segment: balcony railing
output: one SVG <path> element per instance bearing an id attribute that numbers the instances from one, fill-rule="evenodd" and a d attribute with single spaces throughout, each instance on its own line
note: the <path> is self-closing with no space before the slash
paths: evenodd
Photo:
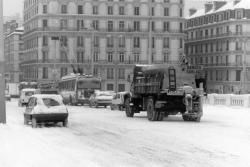
<path id="1" fill-rule="evenodd" d="M 147 29 L 143 29 L 135 30 L 130 28 L 116 29 L 101 28 L 94 30 L 88 28 L 66 27 L 68 28 L 54 27 L 41 27 L 39 28 L 35 28 L 28 31 L 25 31 L 25 34 L 28 34 L 36 31 L 51 32 L 70 32 L 90 32 L 101 33 L 108 32 L 106 33 L 119 32 L 123 32 L 140 33 L 147 33 L 150 31 Z M 156 29 L 151 32 L 156 33 L 183 33 L 183 30 L 169 29 L 170 30 Z"/>
<path id="2" fill-rule="evenodd" d="M 88 64 L 90 65 L 92 61 L 91 59 L 83 59 L 79 60 L 73 59 L 48 59 L 44 60 L 32 60 L 24 61 L 19 64 L 23 65 L 38 64 L 52 64 L 50 65 L 57 64 Z M 122 61 L 118 60 L 111 61 L 105 60 L 94 60 L 93 63 L 95 64 L 99 64 L 116 65 L 120 65 L 124 64 L 125 65 L 142 64 L 148 64 L 148 61 L 146 60 L 135 61 L 133 60 L 126 60 Z M 166 62 L 159 60 L 155 60 L 157 61 L 153 61 L 152 64 L 178 64 L 178 61 L 166 61 Z"/>
<path id="3" fill-rule="evenodd" d="M 237 36 L 241 37 L 250 36 L 250 32 L 229 32 L 227 33 L 220 34 L 210 35 L 205 36 L 194 38 L 188 38 L 187 40 L 188 42 L 197 41 L 208 39 L 215 38 L 230 37 L 236 37 L 234 36 L 238 37 Z"/>
<path id="4" fill-rule="evenodd" d="M 201 64 L 205 67 L 241 67 L 244 65 L 241 63 L 218 63 L 214 64 Z M 249 63 L 248 65 L 250 65 Z"/>

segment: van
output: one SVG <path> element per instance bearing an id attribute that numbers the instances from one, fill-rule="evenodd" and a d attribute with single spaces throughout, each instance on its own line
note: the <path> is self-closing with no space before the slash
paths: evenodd
<path id="1" fill-rule="evenodd" d="M 22 89 L 20 93 L 20 97 L 18 102 L 18 106 L 22 106 L 27 105 L 28 102 L 30 97 L 35 94 L 39 94 L 40 93 L 39 89 L 29 88 L 24 88 L 26 89 Z"/>

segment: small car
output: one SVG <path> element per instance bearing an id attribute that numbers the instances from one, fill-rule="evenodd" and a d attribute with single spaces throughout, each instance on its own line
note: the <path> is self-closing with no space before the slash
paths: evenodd
<path id="1" fill-rule="evenodd" d="M 22 89 L 20 93 L 20 97 L 18 102 L 18 106 L 22 106 L 27 105 L 28 102 L 30 97 L 35 94 L 36 94 L 40 93 L 39 89 L 29 88 L 24 88 L 26 89 Z"/>
<path id="2" fill-rule="evenodd" d="M 93 106 L 97 108 L 100 106 L 104 106 L 105 108 L 111 104 L 113 98 L 114 92 L 108 91 L 95 91 L 90 97 L 89 102 L 89 106 L 91 107 Z"/>
<path id="3" fill-rule="evenodd" d="M 121 111 L 123 110 L 125 106 L 124 105 L 124 95 L 129 94 L 129 92 L 119 92 L 115 94 L 112 100 L 112 102 L 110 106 L 111 110 L 118 109 Z"/>
<path id="4" fill-rule="evenodd" d="M 68 123 L 68 111 L 66 107 L 63 103 L 63 100 L 61 95 L 43 94 L 37 94 L 31 96 L 25 110 L 24 115 L 24 124 L 27 126 L 30 122 L 33 128 L 37 127 L 37 124 L 42 123 L 55 123 L 62 122 L 64 127 L 66 127 Z"/>

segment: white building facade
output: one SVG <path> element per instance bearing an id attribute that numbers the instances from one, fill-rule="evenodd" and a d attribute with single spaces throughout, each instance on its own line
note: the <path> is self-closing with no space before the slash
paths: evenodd
<path id="1" fill-rule="evenodd" d="M 80 69 L 86 74 L 92 73 L 102 78 L 102 86 L 104 90 L 111 90 L 120 91 L 129 90 L 130 83 L 127 81 L 127 77 L 132 71 L 134 64 L 167 64 L 177 62 L 184 52 L 184 35 L 183 30 L 185 21 L 183 17 L 183 12 L 184 4 L 182 0 L 80 0 L 25 0 L 24 5 L 24 60 L 21 64 L 22 71 L 24 72 L 26 80 L 33 81 L 44 82 L 62 77 L 62 76 L 72 72 L 71 64 L 76 68 Z"/>
<path id="2" fill-rule="evenodd" d="M 237 0 L 229 2 L 217 1 L 205 4 L 205 8 L 197 11 L 190 9 L 191 14 L 186 23 L 187 38 L 185 46 L 186 46 L 186 54 L 189 60 L 192 65 L 202 65 L 207 78 L 207 88 L 210 93 L 249 93 L 250 87 L 250 20 L 250 6 L 248 0 Z"/>

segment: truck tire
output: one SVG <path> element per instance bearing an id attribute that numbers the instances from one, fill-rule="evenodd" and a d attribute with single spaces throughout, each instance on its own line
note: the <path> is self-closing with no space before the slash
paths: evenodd
<path id="1" fill-rule="evenodd" d="M 37 122 L 36 118 L 32 117 L 32 128 L 36 128 L 37 126 Z"/>
<path id="2" fill-rule="evenodd" d="M 125 108 L 126 116 L 129 117 L 133 117 L 134 116 L 134 112 L 131 107 L 130 105 L 130 101 L 129 98 L 126 98 L 125 103 Z"/>
<path id="3" fill-rule="evenodd" d="M 157 112 L 154 107 L 154 102 L 152 98 L 150 98 L 149 100 L 148 98 L 147 107 L 147 116 L 149 121 L 155 121 L 159 120 L 160 121 L 160 119 L 158 119 L 158 118 L 160 114 L 160 112 Z"/>
<path id="4" fill-rule="evenodd" d="M 66 118 L 63 122 L 63 127 L 67 127 L 68 123 L 68 118 Z"/>

